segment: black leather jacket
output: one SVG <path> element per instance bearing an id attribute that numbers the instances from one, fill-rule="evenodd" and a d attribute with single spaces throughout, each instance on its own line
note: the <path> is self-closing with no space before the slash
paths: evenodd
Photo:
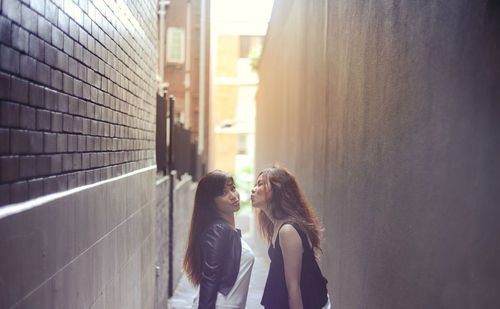
<path id="1" fill-rule="evenodd" d="M 226 296 L 236 281 L 239 270 L 241 255 L 241 234 L 240 230 L 233 230 L 231 226 L 225 221 L 218 221 L 209 227 L 204 234 L 201 245 L 202 263 L 202 278 L 200 284 L 199 308 L 215 308 L 217 297 L 217 291 Z"/>

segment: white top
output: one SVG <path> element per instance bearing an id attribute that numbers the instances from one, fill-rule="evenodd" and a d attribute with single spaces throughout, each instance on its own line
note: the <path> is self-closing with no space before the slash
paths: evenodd
<path id="1" fill-rule="evenodd" d="M 216 308 L 233 308 L 242 309 L 246 308 L 246 304 L 251 274 L 255 258 L 253 252 L 246 242 L 242 239 L 241 241 L 242 245 L 242 252 L 241 254 L 239 272 L 237 278 L 232 288 L 226 296 L 218 292 L 216 303 Z M 193 309 L 198 307 L 199 287 L 198 292 L 193 302 Z"/>

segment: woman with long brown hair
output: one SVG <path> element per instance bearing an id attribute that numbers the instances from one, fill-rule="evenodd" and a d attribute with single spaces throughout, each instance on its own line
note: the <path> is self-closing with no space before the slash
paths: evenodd
<path id="1" fill-rule="evenodd" d="M 235 228 L 234 212 L 238 211 L 240 207 L 239 200 L 239 194 L 235 187 L 233 178 L 226 173 L 217 170 L 209 173 L 200 179 L 196 190 L 187 247 L 184 259 L 183 266 L 187 277 L 195 286 L 199 286 L 199 292 L 193 303 L 193 308 L 245 308 L 251 272 L 254 261 L 253 253 L 246 243 L 241 240 L 241 231 Z"/>
<path id="2" fill-rule="evenodd" d="M 286 169 L 278 167 L 265 169 L 259 173 L 256 184 L 252 190 L 251 198 L 253 207 L 257 209 L 259 226 L 263 235 L 270 244 L 269 251 L 271 262 L 261 303 L 266 309 L 273 308 L 297 308 L 302 309 L 329 308 L 330 304 L 326 287 L 327 281 L 322 275 L 316 260 L 316 254 L 320 252 L 320 237 L 321 227 L 312 207 L 304 196 L 294 176 L 289 173 Z"/>

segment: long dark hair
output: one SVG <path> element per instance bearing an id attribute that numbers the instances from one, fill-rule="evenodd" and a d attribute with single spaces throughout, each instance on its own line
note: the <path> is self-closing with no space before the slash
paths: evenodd
<path id="1" fill-rule="evenodd" d="M 288 172 L 285 168 L 279 167 L 273 167 L 262 170 L 258 176 L 262 176 L 265 183 L 270 185 L 271 195 L 269 202 L 271 215 L 273 219 L 280 220 L 286 218 L 295 223 L 306 233 L 316 253 L 321 250 L 320 245 L 320 236 L 322 228 L 312 207 L 303 194 L 294 176 Z M 275 227 L 271 219 L 266 215 L 264 211 L 257 209 L 258 219 L 260 230 L 263 236 L 271 243 Z"/>
<path id="2" fill-rule="evenodd" d="M 226 173 L 219 170 L 215 170 L 202 177 L 199 182 L 195 193 L 194 204 L 186 252 L 184 257 L 183 266 L 185 272 L 188 278 L 195 286 L 199 285 L 201 278 L 201 251 L 200 245 L 202 234 L 211 224 L 220 219 L 219 212 L 215 203 L 215 197 L 222 195 L 224 191 L 225 186 L 228 181 L 233 181 L 232 177 Z"/>

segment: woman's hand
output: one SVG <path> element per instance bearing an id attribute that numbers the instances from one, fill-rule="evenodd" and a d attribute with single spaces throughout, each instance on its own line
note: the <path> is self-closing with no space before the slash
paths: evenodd
<path id="1" fill-rule="evenodd" d="M 303 248 L 301 239 L 298 233 L 293 226 L 285 223 L 279 232 L 279 241 L 283 256 L 284 264 L 285 280 L 288 291 L 289 309 L 303 309 L 302 296 L 301 297 L 300 283 Z"/>

